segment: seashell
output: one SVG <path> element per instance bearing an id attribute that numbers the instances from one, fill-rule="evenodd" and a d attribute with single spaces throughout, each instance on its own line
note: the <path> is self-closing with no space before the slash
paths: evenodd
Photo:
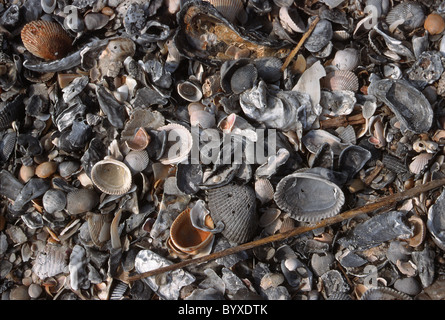
<path id="1" fill-rule="evenodd" d="M 364 166 L 371 158 L 371 152 L 364 148 L 357 145 L 351 145 L 343 150 L 339 156 L 338 165 L 341 171 L 342 172 L 347 174 L 348 180 L 353 178 Z"/>
<path id="2" fill-rule="evenodd" d="M 215 115 L 212 113 L 205 110 L 198 110 L 191 113 L 189 111 L 190 115 L 190 122 L 191 126 L 199 126 L 204 129 L 212 128 L 215 127 L 216 123 Z"/>
<path id="3" fill-rule="evenodd" d="M 134 135 L 134 136 L 129 139 L 125 140 L 125 143 L 129 149 L 136 151 L 140 151 L 145 149 L 149 144 L 151 140 L 151 137 L 143 127 L 139 127 L 136 131 Z"/>
<path id="4" fill-rule="evenodd" d="M 88 189 L 84 188 L 86 189 L 81 189 L 69 192 L 66 197 L 66 210 L 69 214 L 74 215 L 91 211 L 98 205 L 100 200 L 98 194 L 92 189 Z"/>
<path id="5" fill-rule="evenodd" d="M 52 14 L 55 9 L 57 4 L 57 0 L 41 0 L 41 6 L 44 12 L 48 14 Z"/>
<path id="6" fill-rule="evenodd" d="M 429 153 L 435 153 L 438 149 L 438 145 L 436 142 L 427 140 L 417 139 L 413 144 L 413 150 L 419 153 L 420 153 L 423 151 L 425 151 Z"/>
<path id="7" fill-rule="evenodd" d="M 279 208 L 289 213 L 292 219 L 299 221 L 313 222 L 337 215 L 344 203 L 345 199 L 343 192 L 336 184 L 324 178 L 317 174 L 302 172 L 298 172 L 282 178 L 277 185 L 274 197 L 275 201 Z M 314 195 L 317 195 L 317 201 L 314 200 Z"/>
<path id="8" fill-rule="evenodd" d="M 263 178 L 259 179 L 255 182 L 255 192 L 257 199 L 259 199 L 262 204 L 264 204 L 272 200 L 274 195 L 274 190 L 270 180 Z"/>
<path id="9" fill-rule="evenodd" d="M 425 20 L 425 14 L 423 8 L 421 4 L 414 1 L 405 1 L 395 6 L 390 10 L 386 16 L 386 21 L 388 25 L 396 24 L 401 27 L 405 30 L 409 31 L 413 30 L 422 26 Z"/>
<path id="10" fill-rule="evenodd" d="M 229 184 L 222 187 L 214 188 L 207 191 L 208 199 L 208 205 L 212 219 L 217 224 L 221 222 L 225 224 L 222 235 L 232 242 L 239 243 L 243 243 L 252 239 L 258 225 L 258 219 L 256 211 L 256 202 L 255 192 L 250 186 L 246 185 Z"/>
<path id="11" fill-rule="evenodd" d="M 430 104 L 423 94 L 404 80 L 382 79 L 384 80 L 375 80 L 371 82 L 368 88 L 368 94 L 373 95 L 380 101 L 386 104 L 396 116 L 398 120 L 402 123 L 405 128 L 416 133 L 427 132 L 431 127 L 433 119 L 433 111 Z"/>
<path id="12" fill-rule="evenodd" d="M 429 84 L 431 84 L 439 80 L 444 70 L 442 63 L 442 57 L 439 51 L 426 51 L 421 54 L 417 60 L 406 72 L 409 80 L 416 88 L 423 89 Z"/>
<path id="13" fill-rule="evenodd" d="M 412 298 L 406 294 L 391 288 L 387 287 L 379 287 L 375 288 L 371 288 L 365 291 L 361 297 L 360 300 L 412 300 Z"/>
<path id="14" fill-rule="evenodd" d="M 107 15 L 100 13 L 88 13 L 84 18 L 84 23 L 87 30 L 98 30 L 106 26 L 109 21 L 109 17 Z"/>
<path id="15" fill-rule="evenodd" d="M 415 174 L 418 174 L 424 170 L 433 156 L 433 154 L 429 153 L 420 153 L 419 155 L 415 156 L 409 166 L 410 173 L 411 172 Z"/>
<path id="16" fill-rule="evenodd" d="M 329 43 L 332 38 L 333 34 L 332 23 L 325 19 L 320 19 L 311 34 L 304 43 L 304 47 L 309 51 L 313 53 L 316 53 L 322 50 Z"/>
<path id="17" fill-rule="evenodd" d="M 275 57 L 266 57 L 262 58 L 258 58 L 253 60 L 253 64 L 254 64 L 256 68 L 258 73 L 258 77 L 267 82 L 272 83 L 280 80 L 282 75 L 281 69 L 283 62 L 279 59 Z"/>
<path id="18" fill-rule="evenodd" d="M 46 211 L 51 214 L 58 211 L 65 209 L 67 202 L 67 198 L 66 193 L 61 190 L 55 189 L 50 189 L 44 193 L 42 200 L 42 203 L 45 210 Z"/>
<path id="19" fill-rule="evenodd" d="M 237 69 L 231 76 L 230 83 L 232 91 L 236 94 L 240 94 L 246 90 L 251 89 L 255 83 L 257 79 L 258 75 L 258 71 L 254 65 L 250 63 Z"/>
<path id="20" fill-rule="evenodd" d="M 428 209 L 428 215 L 426 225 L 431 235 L 434 242 L 440 249 L 445 250 L 445 237 L 443 231 L 445 227 L 445 191 L 442 191 L 440 195 L 437 199 L 435 203 Z"/>
<path id="21" fill-rule="evenodd" d="M 48 161 L 40 164 L 35 168 L 35 175 L 39 177 L 40 178 L 47 178 L 51 176 L 56 172 L 58 167 L 58 163 L 53 161 Z"/>
<path id="22" fill-rule="evenodd" d="M 321 81 L 322 86 L 330 90 L 335 91 L 345 90 L 354 92 L 358 91 L 359 85 L 358 81 L 358 77 L 353 72 L 346 70 L 337 70 L 327 74 L 326 77 L 322 78 Z"/>
<path id="23" fill-rule="evenodd" d="M 320 95 L 320 104 L 323 108 L 323 114 L 331 116 L 350 115 L 353 110 L 357 101 L 354 92 L 346 90 L 340 90 L 333 91 L 321 90 Z"/>
<path id="24" fill-rule="evenodd" d="M 168 146 L 163 154 L 163 158 L 159 159 L 162 164 L 176 164 L 181 162 L 188 158 L 188 156 L 191 151 L 193 143 L 193 139 L 190 131 L 183 126 L 178 124 L 171 123 L 171 124 L 166 125 L 158 128 L 158 131 L 165 132 L 167 135 L 167 141 L 176 142 L 172 145 Z"/>
<path id="25" fill-rule="evenodd" d="M 65 57 L 70 51 L 72 47 L 72 40 L 69 35 L 58 23 L 49 21 L 37 20 L 29 23 L 24 26 L 21 32 L 21 38 L 26 49 L 34 55 L 45 60 L 56 60 Z"/>
<path id="26" fill-rule="evenodd" d="M 43 280 L 57 275 L 64 272 L 68 264 L 68 258 L 69 252 L 65 246 L 56 246 L 51 244 L 47 244 L 43 249 L 38 251 L 32 270 L 39 278 Z"/>
<path id="27" fill-rule="evenodd" d="M 62 161 L 58 166 L 58 170 L 60 174 L 63 178 L 68 178 L 70 177 L 80 169 L 80 163 L 76 161 Z"/>
<path id="28" fill-rule="evenodd" d="M 87 212 L 86 218 L 88 223 L 88 227 L 91 239 L 96 246 L 100 247 L 107 242 L 111 238 L 110 229 L 112 219 L 110 214 L 96 214 L 91 212 Z"/>
<path id="29" fill-rule="evenodd" d="M 187 57 L 197 60 L 206 64 L 217 66 L 232 57 L 223 55 L 227 48 L 233 45 L 237 47 L 249 50 L 252 59 L 272 56 L 281 58 L 289 52 L 289 48 L 284 48 L 287 44 L 277 40 L 272 40 L 262 33 L 256 32 L 251 35 L 230 22 L 207 1 L 201 1 L 194 0 L 185 2 L 177 15 L 177 19 L 179 27 L 173 39 L 176 47 L 181 55 Z"/>
<path id="30" fill-rule="evenodd" d="M 190 208 L 188 208 L 180 213 L 177 217 L 173 222 L 170 228 L 170 238 L 174 246 L 183 252 L 193 255 L 197 254 L 206 247 L 213 242 L 214 235 L 211 232 L 196 228 L 192 223 L 190 215 Z M 213 223 L 210 217 L 206 220 L 208 228 L 213 229 Z"/>
<path id="31" fill-rule="evenodd" d="M 332 134 L 327 131 L 320 129 L 315 129 L 308 132 L 302 137 L 302 141 L 304 145 L 308 150 L 310 152 L 316 154 L 321 147 L 324 143 L 328 143 L 330 145 L 334 155 L 338 155 L 342 152 L 340 151 L 349 145 L 342 143 L 340 139 L 336 136 Z"/>
<path id="32" fill-rule="evenodd" d="M 179 95 L 184 99 L 190 102 L 195 102 L 200 101 L 203 95 L 202 92 L 201 88 L 197 86 L 197 85 L 190 81 L 182 81 L 184 82 L 179 82 L 177 85 L 177 90 Z"/>
<path id="33" fill-rule="evenodd" d="M 263 211 L 259 218 L 259 226 L 263 228 L 268 226 L 272 224 L 275 220 L 277 220 L 281 214 L 281 211 L 277 208 L 267 208 L 267 209 Z"/>
<path id="34" fill-rule="evenodd" d="M 101 76 L 106 76 L 114 78 L 117 77 L 123 65 L 124 60 L 128 57 L 132 57 L 135 53 L 136 47 L 135 43 L 131 39 L 125 38 L 115 38 L 110 40 L 100 55 L 98 59 L 98 63 L 97 67 L 100 72 Z"/>
<path id="35" fill-rule="evenodd" d="M 304 33 L 306 31 L 306 27 L 296 8 L 284 6 L 279 8 L 279 19 L 281 24 L 285 30 L 291 33 L 296 32 L 300 33 Z"/>
<path id="36" fill-rule="evenodd" d="M 47 180 L 39 178 L 31 178 L 23 187 L 18 194 L 15 199 L 13 206 L 14 210 L 21 210 L 28 202 L 41 196 L 50 188 L 50 184 Z M 8 184 L 8 187 L 14 187 L 12 186 Z M 16 183 L 15 179 L 13 183 Z"/>
<path id="37" fill-rule="evenodd" d="M 98 189 L 104 193 L 112 195 L 122 195 L 128 192 L 130 189 L 132 181 L 132 175 L 130 170 L 127 165 L 120 161 L 112 159 L 105 159 L 98 162 L 92 167 L 91 172 L 91 179 L 93 183 Z"/>
<path id="38" fill-rule="evenodd" d="M 342 50 L 338 50 L 335 54 L 334 58 L 332 62 L 332 65 L 336 66 L 339 70 L 345 70 L 350 71 L 354 69 L 358 66 L 359 62 L 359 51 L 353 48 L 347 48 Z"/>
<path id="39" fill-rule="evenodd" d="M 421 218 L 416 214 L 414 214 L 408 218 L 408 222 L 413 226 L 413 236 L 408 239 L 404 240 L 412 247 L 417 247 L 421 245 L 425 239 L 426 233 L 427 228 L 425 223 L 422 218 Z"/>
<path id="40" fill-rule="evenodd" d="M 19 178 L 21 182 L 25 183 L 29 181 L 35 174 L 35 166 L 28 166 L 22 165 L 20 168 L 18 178 Z"/>
<path id="41" fill-rule="evenodd" d="M 443 32 L 445 28 L 445 21 L 441 15 L 436 13 L 430 13 L 426 18 L 424 22 L 424 27 L 427 32 L 431 35 L 435 35 L 439 34 Z"/>
<path id="42" fill-rule="evenodd" d="M 133 174 L 143 171 L 148 165 L 149 163 L 149 159 L 147 151 L 143 150 L 139 150 L 141 151 L 131 151 L 126 155 L 124 159 L 124 163 L 126 164 Z"/>
<path id="43" fill-rule="evenodd" d="M 11 126 L 12 122 L 18 119 L 22 119 L 25 115 L 25 106 L 23 102 L 25 96 L 19 93 L 12 101 L 7 103 L 0 107 L 0 131 L 8 128 Z"/>
<path id="44" fill-rule="evenodd" d="M 242 23 L 246 22 L 247 18 L 245 10 L 243 0 L 205 0 L 214 6 L 226 19 L 232 23 L 235 23 L 237 20 Z"/>

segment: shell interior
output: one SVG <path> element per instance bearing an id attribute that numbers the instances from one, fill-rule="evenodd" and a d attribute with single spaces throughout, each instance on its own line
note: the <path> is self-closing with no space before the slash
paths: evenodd
<path id="1" fill-rule="evenodd" d="M 132 180 L 131 175 L 130 169 L 123 163 L 119 161 L 109 159 L 100 161 L 93 166 L 91 173 L 91 178 L 94 184 L 103 192 L 107 194 L 118 195 L 126 193 L 130 189 Z"/>

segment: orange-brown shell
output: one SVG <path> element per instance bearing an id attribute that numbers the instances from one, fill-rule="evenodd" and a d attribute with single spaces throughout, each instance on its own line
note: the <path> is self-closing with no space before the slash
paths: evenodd
<path id="1" fill-rule="evenodd" d="M 445 21 L 442 17 L 442 16 L 436 13 L 431 13 L 425 20 L 424 24 L 424 28 L 432 35 L 434 35 L 439 34 L 443 32 L 445 28 Z"/>
<path id="2" fill-rule="evenodd" d="M 23 27 L 21 34 L 22 41 L 26 49 L 34 55 L 46 60 L 54 60 L 62 58 L 68 54 L 72 47 L 72 40 L 68 33 L 57 23 L 48 21 L 37 20 L 30 22 Z"/>

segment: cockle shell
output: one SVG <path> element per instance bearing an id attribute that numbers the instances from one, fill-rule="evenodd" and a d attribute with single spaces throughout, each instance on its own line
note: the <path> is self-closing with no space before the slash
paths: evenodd
<path id="1" fill-rule="evenodd" d="M 389 12 L 386 17 L 386 21 L 389 26 L 396 24 L 401 27 L 408 31 L 415 29 L 422 26 L 425 19 L 425 15 L 421 4 L 414 1 L 406 1 L 400 3 L 392 8 Z"/>
<path id="2" fill-rule="evenodd" d="M 178 215 L 178 216 L 173 222 L 170 229 L 170 238 L 175 247 L 179 249 L 183 252 L 194 255 L 200 252 L 204 248 L 212 242 L 214 236 L 211 232 L 202 230 L 197 228 L 193 226 L 190 216 L 190 208 L 188 208 Z M 206 221 L 209 228 L 213 229 L 213 222 L 209 215 Z"/>
<path id="3" fill-rule="evenodd" d="M 344 48 L 346 49 L 336 51 L 332 64 L 332 65 L 336 66 L 339 70 L 346 70 L 350 71 L 354 69 L 358 66 L 359 62 L 359 53 L 357 49 L 351 48 Z"/>
<path id="4" fill-rule="evenodd" d="M 339 186 L 323 177 L 317 174 L 304 172 L 296 172 L 283 178 L 277 185 L 274 199 L 279 208 L 289 213 L 292 218 L 298 221 L 312 222 L 321 220 L 338 214 L 345 201 L 344 193 Z M 314 201 L 313 195 L 317 195 L 317 201 Z"/>
<path id="5" fill-rule="evenodd" d="M 359 86 L 358 78 L 356 74 L 348 70 L 337 70 L 327 74 L 326 77 L 321 79 L 322 86 L 330 90 L 335 91 L 344 90 L 356 92 L 358 90 Z"/>
<path id="6" fill-rule="evenodd" d="M 412 300 L 412 298 L 406 294 L 398 291 L 394 289 L 387 287 L 378 287 L 376 288 L 371 288 L 369 289 L 361 296 L 360 300 Z"/>
<path id="7" fill-rule="evenodd" d="M 42 200 L 42 203 L 45 210 L 49 213 L 54 213 L 54 212 L 63 210 L 66 206 L 67 200 L 66 194 L 64 191 L 56 189 L 50 189 L 44 193 Z"/>
<path id="8" fill-rule="evenodd" d="M 147 151 L 143 150 L 139 150 L 141 151 L 131 151 L 125 156 L 124 161 L 124 162 L 132 172 L 133 174 L 136 173 L 143 171 L 147 167 L 149 163 L 149 159 Z"/>
<path id="9" fill-rule="evenodd" d="M 255 192 L 257 199 L 259 199 L 262 204 L 264 204 L 272 200 L 274 195 L 274 190 L 270 180 L 263 178 L 259 179 L 255 182 Z"/>
<path id="10" fill-rule="evenodd" d="M 109 159 L 105 159 L 98 162 L 92 167 L 91 174 L 91 179 L 95 186 L 101 191 L 107 194 L 114 195 L 120 195 L 124 194 L 128 192 L 131 186 L 132 180 L 132 175 L 130 169 L 122 162 L 111 158 Z"/>
<path id="11" fill-rule="evenodd" d="M 72 39 L 68 34 L 58 23 L 40 20 L 29 22 L 24 26 L 21 32 L 21 37 L 24 45 L 29 52 L 36 56 L 46 60 L 52 60 L 61 59 L 69 53 L 72 47 Z"/>
<path id="12" fill-rule="evenodd" d="M 433 154 L 429 153 L 420 153 L 419 155 L 415 156 L 409 166 L 409 170 L 413 173 L 416 174 L 420 174 L 418 173 L 422 172 L 433 156 Z"/>
<path id="13" fill-rule="evenodd" d="M 430 13 L 425 20 L 424 25 L 425 30 L 427 30 L 429 34 L 434 35 L 439 34 L 443 32 L 445 28 L 445 21 L 442 17 L 442 16 L 436 13 Z"/>
<path id="14" fill-rule="evenodd" d="M 67 203 L 66 204 L 66 209 L 68 213 L 73 215 L 87 212 L 93 210 L 99 203 L 99 196 L 96 191 L 92 189 L 88 189 L 84 188 L 84 189 L 75 190 L 68 193 L 66 199 Z"/>
<path id="15" fill-rule="evenodd" d="M 237 20 L 243 23 L 246 19 L 246 14 L 243 2 L 242 0 L 205 0 L 212 4 L 226 19 L 233 23 L 237 22 Z"/>

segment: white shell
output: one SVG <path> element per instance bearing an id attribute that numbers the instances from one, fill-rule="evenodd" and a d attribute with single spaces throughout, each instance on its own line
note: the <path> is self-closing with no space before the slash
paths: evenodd
<path id="1" fill-rule="evenodd" d="M 335 66 L 340 70 L 349 70 L 349 71 L 354 69 L 358 66 L 359 62 L 359 51 L 353 48 L 345 48 L 347 49 L 337 51 L 333 60 L 332 63 Z"/>
<path id="2" fill-rule="evenodd" d="M 410 171 L 415 174 L 419 174 L 425 167 L 433 156 L 433 154 L 429 153 L 420 153 L 420 154 L 414 157 L 412 162 L 410 163 L 409 168 Z"/>
<path id="3" fill-rule="evenodd" d="M 120 195 L 124 194 L 128 192 L 131 186 L 132 181 L 132 177 L 130 169 L 122 162 L 111 158 L 109 159 L 105 159 L 98 162 L 92 167 L 91 174 L 91 179 L 93 183 L 98 189 L 107 194 L 114 195 Z"/>
<path id="4" fill-rule="evenodd" d="M 191 151 L 193 143 L 193 139 L 190 131 L 183 126 L 178 124 L 172 123 L 161 127 L 157 129 L 160 131 L 167 131 L 168 135 L 167 140 L 174 143 L 168 147 L 167 147 L 163 158 L 160 159 L 160 162 L 165 165 L 170 164 L 176 164 L 181 162 L 186 159 Z M 179 141 L 176 142 L 176 140 L 179 136 Z"/>

